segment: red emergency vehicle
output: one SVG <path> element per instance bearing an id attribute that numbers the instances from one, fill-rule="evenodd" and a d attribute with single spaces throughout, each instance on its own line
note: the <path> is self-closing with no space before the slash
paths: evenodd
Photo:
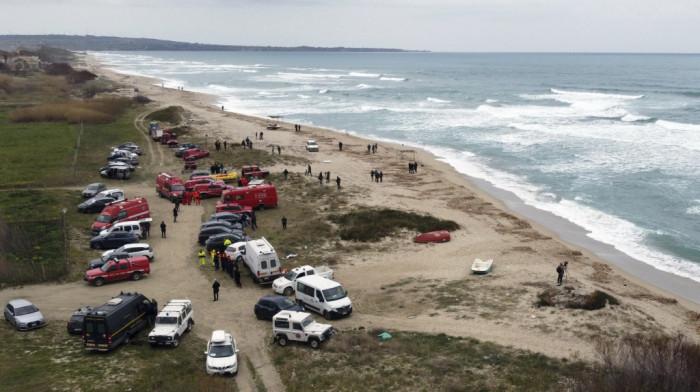
<path id="1" fill-rule="evenodd" d="M 100 214 L 96 219 L 92 226 L 92 235 L 98 235 L 101 230 L 111 228 L 116 222 L 129 221 L 151 221 L 148 203 L 145 198 L 134 198 L 132 199 L 126 199 L 120 202 L 108 205 L 104 207 Z"/>
<path id="2" fill-rule="evenodd" d="M 276 189 L 274 185 L 263 184 L 259 185 L 250 185 L 223 191 L 221 199 L 222 203 L 232 202 L 260 210 L 263 210 L 267 207 L 275 207 L 278 203 L 278 199 Z"/>
<path id="3" fill-rule="evenodd" d="M 216 204 L 216 212 L 229 212 L 234 213 L 240 215 L 244 214 L 249 216 L 252 215 L 252 208 L 248 206 L 242 206 L 236 203 L 232 202 L 222 202 L 220 199 Z"/>
<path id="4" fill-rule="evenodd" d="M 178 177 L 173 176 L 172 174 L 162 172 L 157 175 L 156 184 L 156 191 L 159 196 L 167 198 L 172 202 L 174 202 L 176 198 L 182 200 L 183 194 L 185 187 L 182 180 Z"/>

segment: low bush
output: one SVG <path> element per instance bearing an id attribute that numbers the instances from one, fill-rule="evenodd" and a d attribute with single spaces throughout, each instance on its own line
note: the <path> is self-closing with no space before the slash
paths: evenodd
<path id="1" fill-rule="evenodd" d="M 132 99 L 121 97 L 109 97 L 105 98 L 81 101 L 50 103 L 30 107 L 15 109 L 10 113 L 10 117 L 13 122 L 52 122 L 65 121 L 69 123 L 77 123 L 102 124 L 112 122 L 132 104 Z"/>
<path id="2" fill-rule="evenodd" d="M 622 391 L 688 392 L 700 390 L 700 345 L 689 342 L 684 335 L 669 337 L 655 335 L 635 335 L 617 339 L 599 339 L 596 344 L 596 351 L 602 364 L 593 371 L 580 372 L 575 391 L 605 392 Z"/>
<path id="3" fill-rule="evenodd" d="M 453 221 L 440 219 L 427 215 L 423 215 L 415 213 L 390 209 L 364 209 L 340 215 L 331 215 L 330 220 L 340 226 L 339 231 L 340 239 L 365 242 L 376 242 L 387 236 L 391 235 L 401 229 L 413 230 L 420 233 L 441 230 L 453 231 L 459 229 L 459 225 Z"/>
<path id="4" fill-rule="evenodd" d="M 171 106 L 166 108 L 152 112 L 145 118 L 149 121 L 153 121 L 164 122 L 172 124 L 179 124 L 182 120 L 182 115 L 184 111 L 183 107 L 177 106 Z"/>

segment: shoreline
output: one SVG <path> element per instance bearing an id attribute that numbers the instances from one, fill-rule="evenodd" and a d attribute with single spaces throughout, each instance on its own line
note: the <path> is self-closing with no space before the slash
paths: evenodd
<path id="1" fill-rule="evenodd" d="M 462 226 L 448 243 L 424 246 L 416 244 L 403 235 L 386 240 L 369 250 L 342 254 L 343 262 L 337 266 L 336 277 L 351 292 L 358 311 L 352 318 L 338 321 L 340 327 L 386 327 L 387 323 L 396 328 L 472 337 L 537 351 L 552 356 L 567 356 L 594 359 L 592 337 L 605 330 L 607 336 L 620 336 L 627 333 L 661 331 L 669 334 L 682 333 L 695 341 L 700 340 L 697 322 L 690 313 L 700 311 L 700 304 L 684 297 L 678 298 L 657 285 L 627 272 L 623 268 L 601 256 L 607 249 L 594 246 L 584 247 L 572 243 L 567 231 L 579 232 L 580 237 L 587 238 L 583 229 L 559 222 L 543 224 L 505 194 L 491 194 L 486 183 L 459 172 L 448 163 L 426 150 L 383 141 L 377 154 L 367 154 L 365 147 L 378 141 L 315 126 L 304 126 L 302 132 L 293 132 L 293 124 L 276 119 L 283 129 L 268 132 L 264 127 L 271 120 L 222 110 L 215 95 L 160 87 L 158 79 L 117 73 L 87 54 L 82 59 L 94 73 L 123 85 L 122 94 L 133 96 L 133 87 L 162 107 L 177 105 L 189 112 L 188 124 L 198 133 L 235 142 L 263 129 L 265 141 L 255 141 L 255 148 L 270 151 L 271 146 L 282 145 L 283 153 L 308 159 L 315 170 L 328 170 L 340 176 L 351 205 L 391 208 L 429 214 L 439 218 L 455 220 Z M 386 286 L 406 281 L 421 287 L 454 283 L 467 285 L 484 297 L 460 318 L 448 312 L 427 315 L 410 290 L 388 303 L 378 300 Z M 577 292 L 605 291 L 622 300 L 625 305 L 605 308 L 592 313 L 556 307 L 533 307 L 537 294 L 548 287 L 556 287 L 554 269 L 561 260 L 569 260 L 572 278 L 566 281 Z M 484 280 L 468 273 L 473 257 L 494 259 L 494 271 Z M 281 172 L 285 168 L 300 177 L 307 165 L 302 163 L 269 168 Z M 384 185 L 370 182 L 369 170 L 383 168 Z M 474 316 L 491 311 L 491 306 L 504 302 L 510 307 L 491 317 Z M 316 154 L 304 150 L 305 139 L 315 139 L 322 148 Z M 420 162 L 419 175 L 408 174 L 404 164 L 410 160 Z M 338 152 L 337 141 L 344 143 L 343 153 Z M 518 293 L 517 298 L 509 297 L 511 292 Z"/>
<path id="2" fill-rule="evenodd" d="M 475 188 L 482 191 L 481 197 L 486 196 L 502 208 L 537 224 L 539 230 L 545 231 L 570 247 L 576 247 L 587 253 L 605 261 L 629 279 L 639 284 L 647 285 L 661 291 L 666 295 L 678 296 L 680 301 L 691 303 L 700 306 L 700 284 L 692 279 L 661 270 L 651 265 L 632 257 L 610 245 L 589 237 L 587 230 L 548 211 L 538 209 L 528 205 L 515 195 L 508 191 L 497 187 L 485 180 L 460 172 L 450 163 L 422 147 L 411 145 L 405 146 L 399 142 L 382 139 L 376 139 L 332 129 L 309 125 L 303 126 L 348 137 L 352 137 L 372 143 L 376 142 L 390 144 L 397 148 L 404 147 L 425 153 L 429 160 L 445 163 L 453 171 L 471 184 L 472 192 Z M 151 80 L 155 88 L 160 81 L 162 88 L 173 90 L 163 85 L 163 80 L 134 73 L 124 73 L 103 66 L 103 69 L 120 75 Z M 280 119 L 272 119 L 239 113 L 224 108 L 224 112 L 243 118 L 255 119 L 255 121 L 288 123 Z M 222 106 L 221 97 L 203 91 L 192 91 L 191 93 L 200 94 L 209 98 L 211 109 L 215 110 Z M 95 59 L 99 64 L 100 60 Z"/>

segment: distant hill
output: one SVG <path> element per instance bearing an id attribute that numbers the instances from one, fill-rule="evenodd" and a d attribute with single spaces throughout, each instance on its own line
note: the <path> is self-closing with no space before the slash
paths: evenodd
<path id="1" fill-rule="evenodd" d="M 290 47 L 256 46 L 218 45 L 180 42 L 145 38 L 131 38 L 87 35 L 83 36 L 73 35 L 0 35 L 0 49 L 8 51 L 20 48 L 37 49 L 45 46 L 74 51 L 292 51 L 305 52 L 316 51 L 339 52 L 408 52 L 401 49 L 380 48 L 312 47 L 308 46 Z"/>

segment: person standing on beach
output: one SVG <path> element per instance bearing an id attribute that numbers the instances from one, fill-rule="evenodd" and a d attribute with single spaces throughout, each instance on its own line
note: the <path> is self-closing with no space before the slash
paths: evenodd
<path id="1" fill-rule="evenodd" d="M 284 172 L 283 172 L 285 179 L 286 181 L 288 177 L 288 175 L 289 173 L 287 169 L 285 168 Z"/>
<path id="2" fill-rule="evenodd" d="M 318 179 L 320 184 L 322 185 L 323 183 L 323 172 L 319 172 Z"/>
<path id="3" fill-rule="evenodd" d="M 164 221 L 162 221 L 160 225 L 162 238 L 166 238 L 166 225 Z"/>
<path id="4" fill-rule="evenodd" d="M 277 147 L 278 155 L 281 155 L 281 147 L 278 145 Z"/>
<path id="5" fill-rule="evenodd" d="M 339 176 L 338 175 L 336 179 L 337 187 L 339 190 L 340 188 L 341 180 Z"/>
<path id="6" fill-rule="evenodd" d="M 368 154 L 369 154 L 371 150 L 371 146 L 369 143 L 367 146 L 367 150 Z"/>
<path id="7" fill-rule="evenodd" d="M 339 152 L 340 150 L 342 153 L 343 144 L 344 143 L 340 142 L 338 144 L 339 148 Z"/>
<path id="8" fill-rule="evenodd" d="M 371 177 L 371 181 L 374 181 L 375 173 L 374 169 L 373 171 L 372 169 L 370 173 Z"/>
<path id="9" fill-rule="evenodd" d="M 281 218 L 282 226 L 283 230 L 286 230 L 287 226 L 287 219 L 284 215 L 282 219 Z"/>
<path id="10" fill-rule="evenodd" d="M 262 130 L 259 134 L 259 139 L 262 140 L 263 140 L 263 134 Z"/>
<path id="11" fill-rule="evenodd" d="M 556 269 L 557 275 L 558 273 L 557 284 L 559 286 L 561 286 L 563 281 L 564 271 L 565 273 L 564 264 L 562 263 L 560 263 Z"/>
<path id="12" fill-rule="evenodd" d="M 178 222 L 177 221 L 178 212 L 177 207 L 174 207 L 173 210 L 174 223 Z"/>
<path id="13" fill-rule="evenodd" d="M 227 148 L 227 140 L 224 140 L 223 144 L 224 146 L 224 150 L 228 149 Z"/>

